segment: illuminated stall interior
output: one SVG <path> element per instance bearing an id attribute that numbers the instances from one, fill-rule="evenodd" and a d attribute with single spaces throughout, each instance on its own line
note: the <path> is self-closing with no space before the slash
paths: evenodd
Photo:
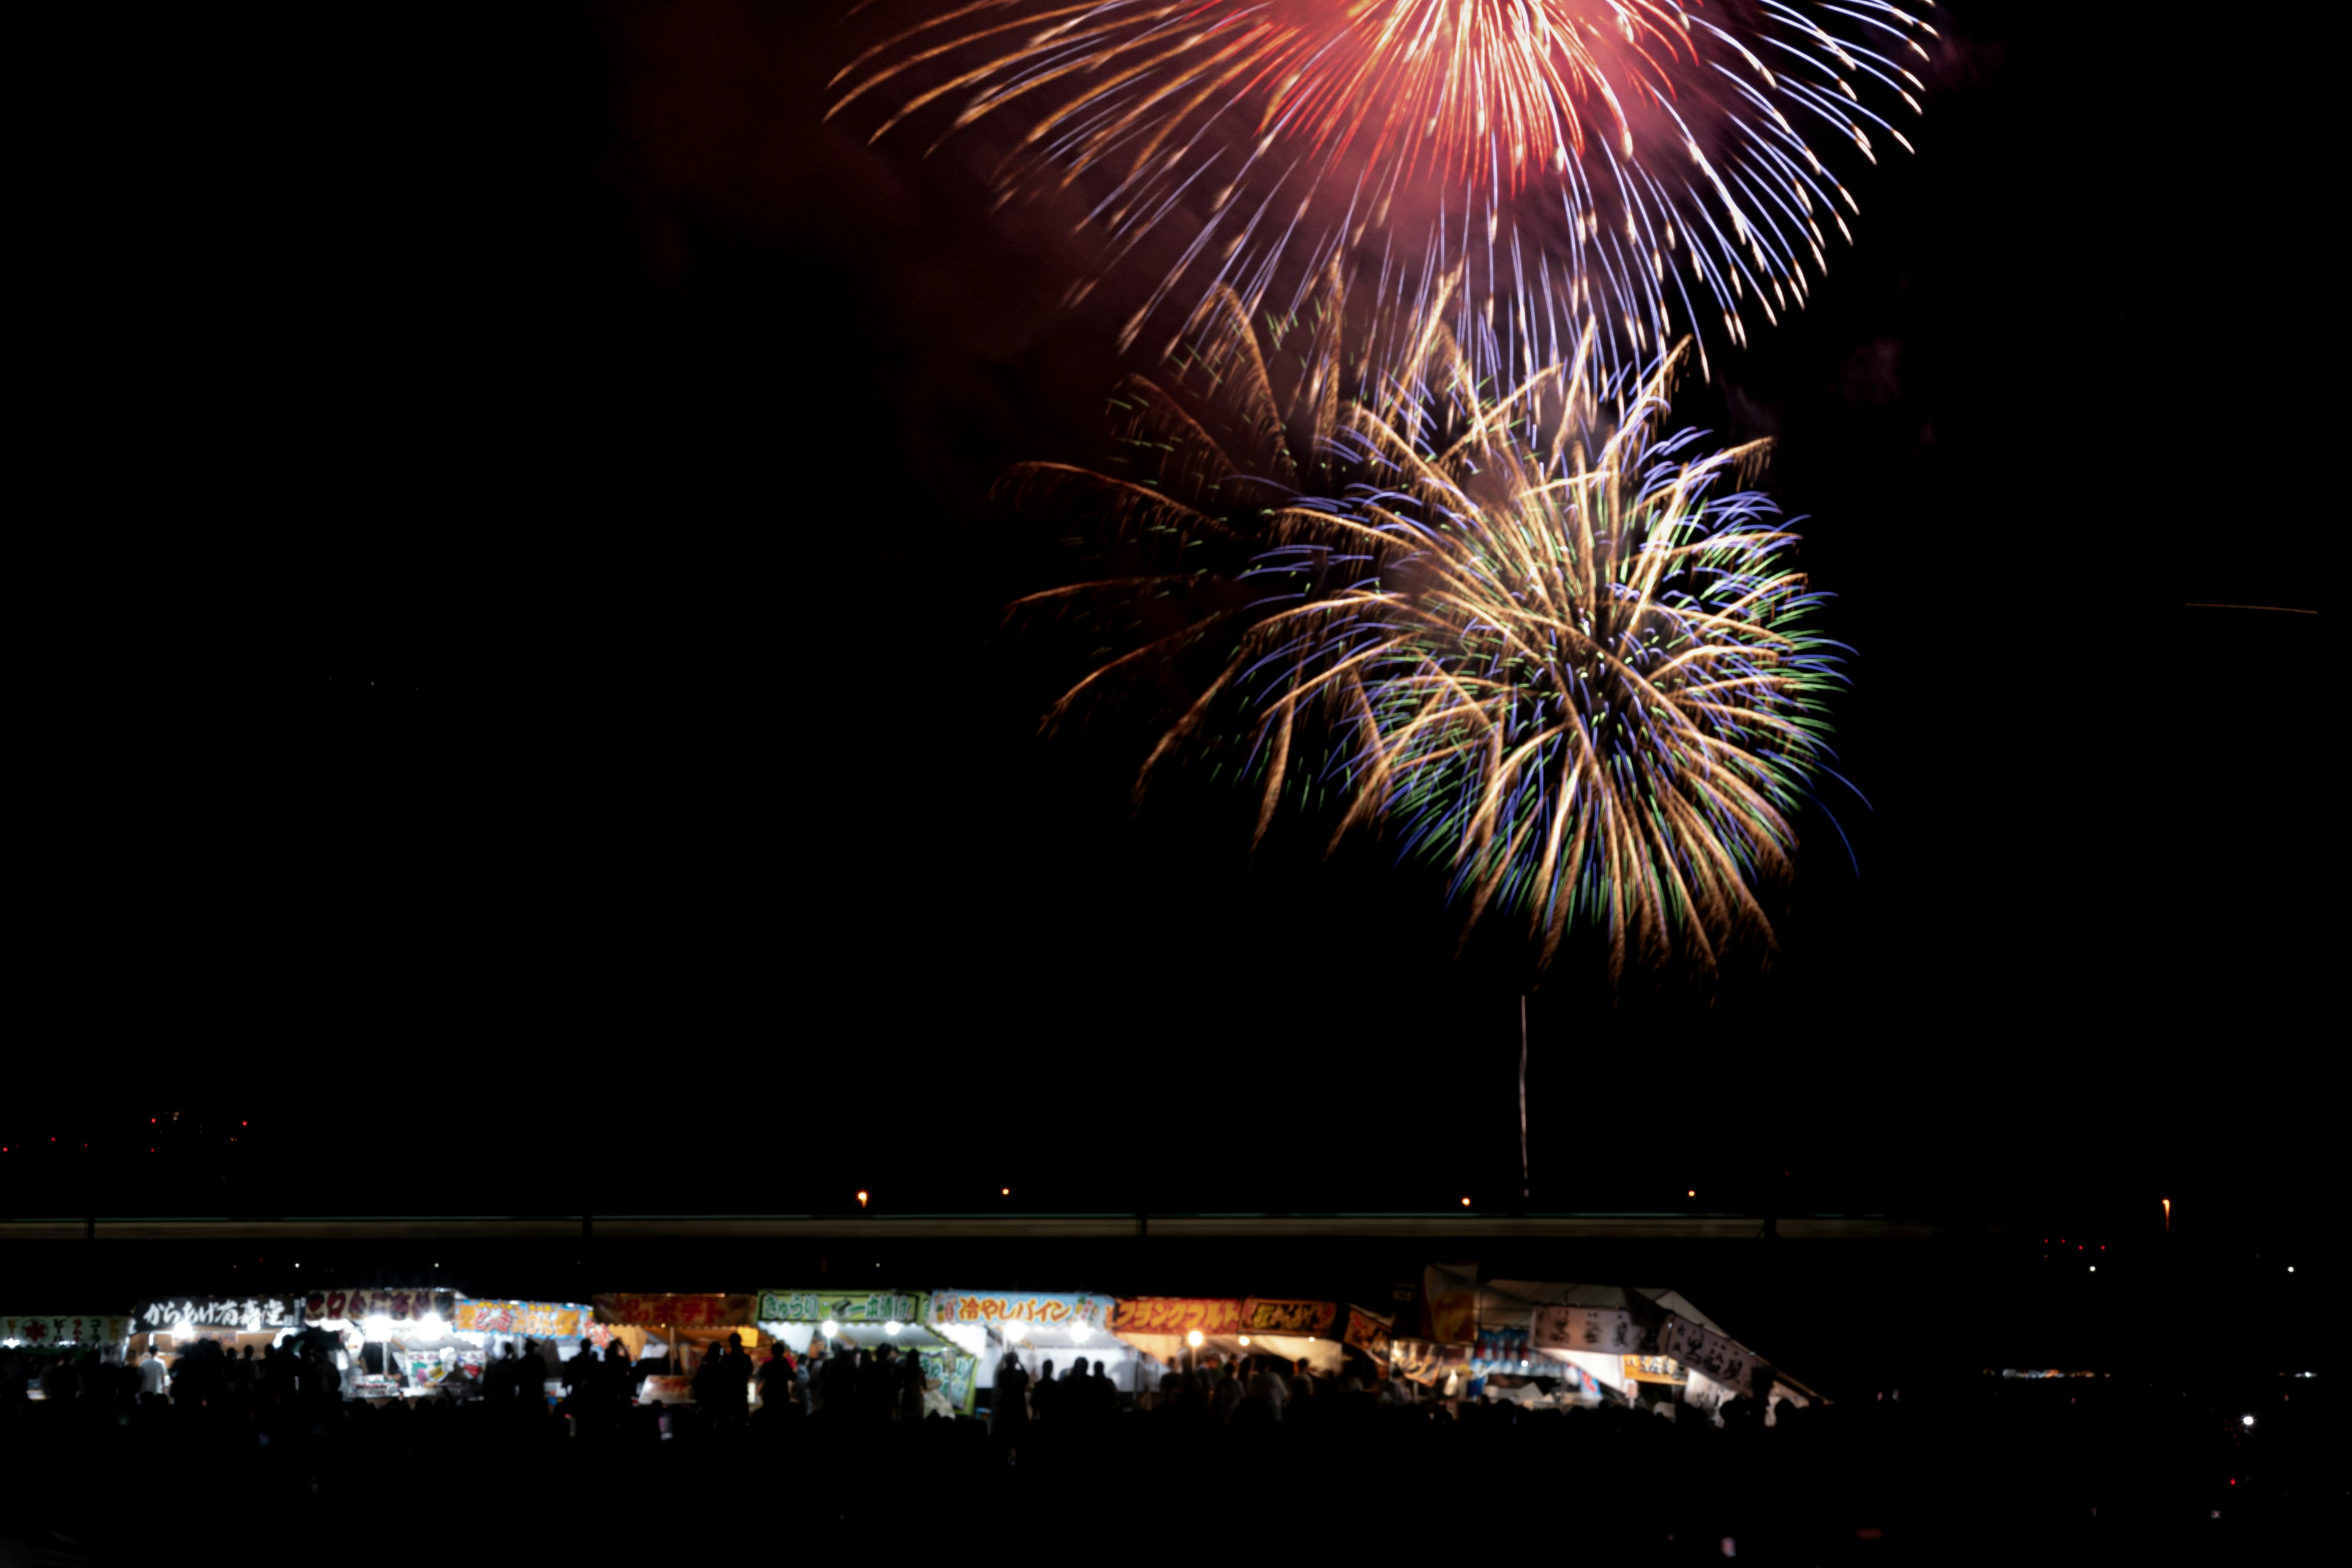
<path id="1" fill-rule="evenodd" d="M 1106 1363 L 1105 1371 L 1120 1392 L 1135 1392 L 1145 1371 L 1142 1353 L 1110 1331 L 1115 1304 L 1111 1298 L 1097 1294 L 964 1289 L 936 1291 L 929 1297 L 928 1326 L 935 1335 L 959 1348 L 974 1360 L 974 1404 L 986 1403 L 978 1395 L 993 1394 L 996 1369 L 1005 1353 L 1012 1352 L 1034 1382 L 1050 1360 L 1058 1379 L 1079 1358 Z"/>
<path id="2" fill-rule="evenodd" d="M 916 1354 L 925 1364 L 927 1381 L 935 1385 L 950 1412 L 970 1412 L 978 1394 L 977 1360 L 964 1346 L 936 1332 L 929 1319 L 929 1296 L 920 1293 L 884 1290 L 860 1292 L 772 1289 L 760 1292 L 754 1307 L 759 1329 L 784 1345 L 796 1357 L 811 1361 L 813 1373 L 827 1356 L 849 1351 L 893 1347 L 900 1355 Z"/>
<path id="3" fill-rule="evenodd" d="M 661 1369 L 646 1377 L 638 1391 L 641 1403 L 692 1403 L 691 1376 L 708 1354 L 723 1347 L 728 1335 L 736 1335 L 746 1353 L 757 1352 L 772 1336 L 763 1336 L 754 1316 L 757 1302 L 750 1293 L 613 1293 L 593 1297 L 593 1320 L 641 1366 L 654 1359 Z M 751 1397 L 759 1396 L 755 1381 Z M 754 1365 L 763 1357 L 753 1353 Z"/>

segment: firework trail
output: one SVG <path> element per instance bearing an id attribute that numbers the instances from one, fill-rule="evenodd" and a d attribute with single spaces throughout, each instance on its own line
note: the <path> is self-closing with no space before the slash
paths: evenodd
<path id="1" fill-rule="evenodd" d="M 1014 146 L 998 171 L 1000 200 L 1067 186 L 1083 193 L 1102 254 L 1076 297 L 1158 232 L 1181 250 L 1127 325 L 1122 348 L 1156 319 L 1177 339 L 1195 303 L 1223 284 L 1253 307 L 1296 313 L 1335 256 L 1377 284 L 1363 300 L 1392 331 L 1379 353 L 1420 329 L 1444 279 L 1455 279 L 1449 328 L 1484 374 L 1508 382 L 1569 357 L 1589 322 L 1606 363 L 1644 365 L 1683 331 L 1743 342 L 1752 315 L 1772 321 L 1801 304 L 1856 204 L 1816 146 L 1871 163 L 1887 143 L 1909 148 L 1896 120 L 1916 114 L 1932 26 L 1881 0 L 973 0 L 942 6 L 845 68 L 833 110 L 871 112 L 876 138 L 909 122 L 933 144 L 985 119 L 1005 126 Z"/>
<path id="2" fill-rule="evenodd" d="M 1681 960 L 1706 972 L 1743 935 L 1772 942 L 1754 887 L 1789 873 L 1796 841 L 1790 816 L 1830 762 L 1822 699 L 1842 682 L 1838 649 L 1809 625 L 1822 598 L 1790 564 L 1795 543 L 1765 496 L 1736 486 L 1763 457 L 1763 443 L 1706 450 L 1697 432 L 1660 433 L 1682 347 L 1634 381 L 1604 372 L 1588 336 L 1576 357 L 1495 396 L 1443 326 L 1424 324 L 1407 373 L 1341 396 L 1336 297 L 1307 322 L 1257 337 L 1231 291 L 1219 291 L 1185 372 L 1210 390 L 1206 404 L 1137 377 L 1127 385 L 1130 442 L 1150 459 L 1138 479 L 1035 465 L 1013 471 L 1006 488 L 1030 504 L 1087 509 L 1160 569 L 1033 595 L 1024 611 L 1097 598 L 1181 605 L 1173 626 L 1099 664 L 1055 707 L 1049 725 L 1118 679 L 1190 667 L 1181 712 L 1163 729 L 1138 782 L 1182 747 L 1236 752 L 1259 794 L 1261 837 L 1283 803 L 1336 798 L 1341 814 L 1330 842 L 1379 825 L 1410 854 L 1446 865 L 1470 925 L 1507 909 L 1525 918 L 1547 963 L 1580 921 L 1605 933 L 1612 972 Z"/>

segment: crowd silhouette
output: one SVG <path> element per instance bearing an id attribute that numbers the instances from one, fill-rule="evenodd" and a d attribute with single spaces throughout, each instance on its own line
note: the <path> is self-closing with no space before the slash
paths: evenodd
<path id="1" fill-rule="evenodd" d="M 1118 1389 L 1099 1361 L 995 1366 L 990 1409 L 978 1417 L 950 1410 L 919 1357 L 886 1350 L 799 1357 L 782 1347 L 717 1346 L 692 1369 L 690 1404 L 641 1401 L 646 1378 L 670 1364 L 613 1346 L 554 1363 L 542 1344 L 513 1346 L 466 1393 L 376 1402 L 351 1399 L 322 1334 L 257 1352 L 199 1342 L 174 1358 L 165 1387 L 152 1358 L 0 1356 L 1 1551 L 16 1541 L 51 1562 L 115 1561 L 186 1544 L 206 1509 L 179 1500 L 232 1491 L 234 1538 L 243 1545 L 326 1547 L 341 1561 L 385 1560 L 455 1546 L 580 1553 L 595 1560 L 775 1535 L 788 1544 L 895 1546 L 969 1542 L 1044 1510 L 1058 1541 L 1150 1539 L 1171 1506 L 1187 1521 L 1204 1510 L 1221 1530 L 1338 1552 L 1567 1538 L 1607 1562 L 1678 1562 L 1981 1561 L 1988 1551 L 2097 1554 L 2129 1550 L 2230 1561 L 2270 1529 L 2342 1501 L 2343 1481 L 2316 1426 L 2274 1412 L 2260 1445 L 2203 1402 L 2144 1382 L 2043 1383 L 1889 1398 L 1879 1392 L 1803 1409 L 1737 1396 L 1716 1415 L 1673 1403 L 1536 1408 L 1501 1390 L 1444 1400 L 1366 1363 L 1339 1377 L 1262 1357 L 1176 1367 L 1143 1393 Z"/>

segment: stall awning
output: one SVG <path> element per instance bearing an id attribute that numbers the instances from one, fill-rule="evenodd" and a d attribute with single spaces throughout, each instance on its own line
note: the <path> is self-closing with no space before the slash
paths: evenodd
<path id="1" fill-rule="evenodd" d="M 16 1347 L 39 1350 L 65 1344 L 91 1345 L 118 1343 L 130 1336 L 129 1318 L 123 1315 L 68 1314 L 21 1314 L 0 1318 L 0 1339 Z"/>
<path id="2" fill-rule="evenodd" d="M 989 1331 L 1006 1342 L 1040 1346 L 1081 1345 L 1109 1336 L 1116 1303 L 1112 1298 L 1088 1293 L 1073 1293 L 961 1289 L 936 1291 L 930 1296 L 927 1322 L 938 1331 L 960 1343 L 975 1331 Z"/>
<path id="3" fill-rule="evenodd" d="M 306 1321 L 320 1322 L 340 1320 L 359 1322 L 378 1316 L 399 1322 L 415 1322 L 435 1315 L 447 1321 L 453 1317 L 458 1296 L 454 1292 L 420 1289 L 357 1289 L 315 1291 L 304 1298 L 303 1310 Z"/>
<path id="4" fill-rule="evenodd" d="M 589 1307 L 579 1304 L 483 1300 L 458 1298 L 451 1325 L 457 1331 L 519 1335 L 533 1339 L 565 1339 L 589 1336 L 595 1319 Z"/>
<path id="5" fill-rule="evenodd" d="M 303 1327 L 302 1302 L 296 1299 L 251 1297 L 236 1299 L 166 1299 L 144 1302 L 131 1313 L 131 1333 L 170 1331 L 184 1321 L 197 1329 L 218 1328 L 257 1332 Z"/>
<path id="6" fill-rule="evenodd" d="M 758 1321 L 821 1323 L 829 1321 L 843 1323 L 919 1323 L 928 1317 L 929 1296 L 919 1293 L 891 1290 L 851 1291 L 769 1289 L 756 1293 L 752 1315 Z"/>
<path id="7" fill-rule="evenodd" d="M 598 1294 L 593 1298 L 595 1320 L 607 1324 L 689 1331 L 751 1327 L 754 1322 L 754 1300 L 751 1294 Z"/>

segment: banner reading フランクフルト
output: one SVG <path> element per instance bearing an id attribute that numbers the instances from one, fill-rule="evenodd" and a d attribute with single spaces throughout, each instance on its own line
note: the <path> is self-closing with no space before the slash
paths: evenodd
<path id="1" fill-rule="evenodd" d="M 1183 1335 L 1196 1331 L 1206 1336 L 1232 1335 L 1241 1331 L 1244 1301 L 1237 1299 L 1205 1299 L 1149 1297 L 1117 1299 L 1111 1321 L 1113 1331 L 1121 1334 Z"/>

